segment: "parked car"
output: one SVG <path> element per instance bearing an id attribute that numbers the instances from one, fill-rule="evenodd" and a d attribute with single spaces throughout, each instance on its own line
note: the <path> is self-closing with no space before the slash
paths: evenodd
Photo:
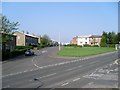
<path id="1" fill-rule="evenodd" d="M 26 50 L 25 55 L 25 56 L 29 56 L 34 55 L 34 52 L 31 50 Z"/>

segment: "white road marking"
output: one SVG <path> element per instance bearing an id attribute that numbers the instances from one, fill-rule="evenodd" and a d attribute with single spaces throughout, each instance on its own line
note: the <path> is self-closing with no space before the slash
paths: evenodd
<path id="1" fill-rule="evenodd" d="M 75 67 L 65 70 L 65 71 L 69 71 L 82 67 L 82 65 Z"/>
<path id="2" fill-rule="evenodd" d="M 40 53 L 46 53 L 47 51 L 48 50 L 44 50 Z"/>
<path id="3" fill-rule="evenodd" d="M 35 57 L 32 58 L 32 63 L 33 63 L 35 67 L 38 67 L 30 70 L 26 70 L 21 72 L 12 73 L 7 75 L 2 76 L 3 78 L 6 77 L 10 76 L 24 73 L 37 70 L 46 68 L 56 66 L 62 65 L 66 64 L 80 61 L 92 58 L 96 57 L 98 56 L 91 56 L 93 57 L 84 58 L 70 61 L 63 62 L 49 65 L 45 66 L 40 66 L 42 67 L 38 66 L 35 62 L 34 64 L 34 61 L 33 61 Z M 39 51 L 38 55 L 40 53 Z M 46 52 L 48 51 L 43 51 Z M 109 54 L 109 53 L 108 52 L 108 54 Z M 104 55 L 105 55 L 105 54 L 104 53 Z M 102 55 L 101 54 L 101 56 L 102 56 Z M 116 62 L 117 62 L 117 61 L 116 60 Z"/>
<path id="4" fill-rule="evenodd" d="M 74 82 L 80 80 L 80 78 L 77 78 L 72 81 Z"/>
<path id="5" fill-rule="evenodd" d="M 90 85 L 91 85 L 95 82 L 91 82 L 89 83 L 87 84 Z"/>
<path id="6" fill-rule="evenodd" d="M 9 85 L 6 86 L 2 88 L 9 88 L 11 86 Z"/>
<path id="7" fill-rule="evenodd" d="M 51 73 L 53 74 L 49 74 L 45 76 L 40 77 L 37 79 L 45 78 L 58 74 L 56 73 Z"/>
<path id="8" fill-rule="evenodd" d="M 115 60 L 114 64 L 117 64 L 118 66 L 119 62 L 119 59 L 118 59 L 116 60 Z"/>
<path id="9" fill-rule="evenodd" d="M 60 86 L 64 86 L 69 84 L 68 81 L 67 83 L 64 83 Z"/>

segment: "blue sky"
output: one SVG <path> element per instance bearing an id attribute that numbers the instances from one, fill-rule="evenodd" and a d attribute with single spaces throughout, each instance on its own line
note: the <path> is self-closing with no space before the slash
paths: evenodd
<path id="1" fill-rule="evenodd" d="M 74 36 L 79 35 L 102 34 L 103 31 L 113 31 L 117 32 L 118 30 L 118 3 L 116 2 L 78 2 L 80 3 L 74 2 L 58 3 L 52 2 L 48 3 L 38 2 L 32 3 L 34 2 L 20 2 L 16 3 L 12 2 L 3 2 L 2 5 L 2 11 L 3 15 L 7 16 L 10 20 L 11 21 L 17 22 L 18 21 L 20 23 L 19 30 L 20 31 L 24 30 L 26 32 L 42 35 L 46 34 L 50 36 L 53 39 L 58 40 L 59 38 L 59 31 L 61 35 L 61 41 L 64 42 L 69 42 Z"/>

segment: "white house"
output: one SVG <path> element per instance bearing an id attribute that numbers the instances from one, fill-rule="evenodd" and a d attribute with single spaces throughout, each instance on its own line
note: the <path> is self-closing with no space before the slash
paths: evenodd
<path id="1" fill-rule="evenodd" d="M 70 44 L 75 44 L 83 46 L 87 44 L 88 45 L 92 45 L 90 46 L 96 45 L 100 46 L 101 38 L 101 36 L 99 35 L 89 35 L 87 36 L 75 36 L 70 42 Z"/>
<path id="2" fill-rule="evenodd" d="M 77 45 L 82 45 L 82 46 L 86 44 L 89 44 L 89 36 L 78 36 L 77 43 Z"/>

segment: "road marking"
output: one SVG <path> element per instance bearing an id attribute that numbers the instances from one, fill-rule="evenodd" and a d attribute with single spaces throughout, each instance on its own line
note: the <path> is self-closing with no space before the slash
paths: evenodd
<path id="1" fill-rule="evenodd" d="M 119 59 L 118 59 L 116 60 L 115 60 L 114 64 L 117 64 L 118 66 L 119 62 Z"/>
<path id="2" fill-rule="evenodd" d="M 44 50 L 40 53 L 46 53 L 47 51 L 48 50 Z"/>
<path id="3" fill-rule="evenodd" d="M 75 67 L 65 70 L 65 71 L 69 71 L 82 67 L 82 65 Z"/>
<path id="4" fill-rule="evenodd" d="M 91 85 L 95 82 L 91 82 L 89 83 L 87 84 L 90 85 Z"/>
<path id="5" fill-rule="evenodd" d="M 49 74 L 38 78 L 38 79 L 45 78 L 58 74 L 56 73 L 51 73 L 53 74 Z"/>
<path id="6" fill-rule="evenodd" d="M 49 65 L 45 66 L 40 66 L 42 67 L 38 66 L 35 62 L 34 64 L 34 61 L 33 61 L 36 56 L 32 58 L 32 63 L 33 63 L 35 67 L 38 67 L 30 70 L 26 70 L 21 72 L 12 73 L 1 77 L 4 77 L 2 78 L 10 76 L 24 73 L 37 70 L 46 68 L 56 66 L 58 66 L 70 63 L 75 62 L 77 62 L 88 59 L 93 58 L 93 57 L 84 58 L 70 61 L 63 62 Z M 38 55 L 40 53 L 39 51 Z M 116 60 L 115 64 L 117 62 Z M 94 57 L 96 57 L 95 55 Z"/>
<path id="7" fill-rule="evenodd" d="M 74 82 L 80 80 L 80 78 L 77 78 L 72 81 Z"/>
<path id="8" fill-rule="evenodd" d="M 67 83 L 64 83 L 60 86 L 64 86 L 69 84 L 68 81 Z"/>
<path id="9" fill-rule="evenodd" d="M 5 86 L 2 88 L 9 88 L 11 86 L 9 85 Z"/>

